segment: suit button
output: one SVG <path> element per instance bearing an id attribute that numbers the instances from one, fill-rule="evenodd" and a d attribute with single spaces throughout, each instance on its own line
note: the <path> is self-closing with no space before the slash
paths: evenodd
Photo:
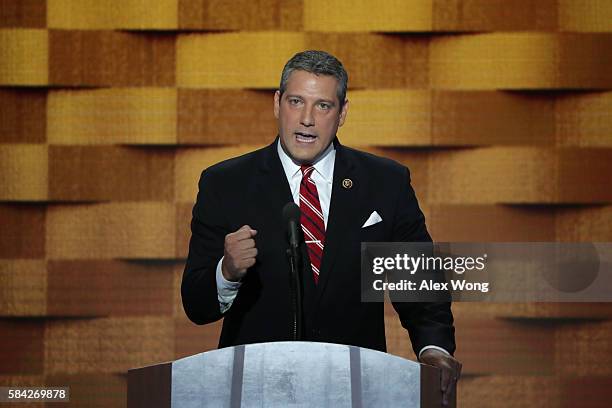
<path id="1" fill-rule="evenodd" d="M 312 329 L 312 333 L 315 337 L 316 336 L 320 335 L 320 330 L 318 329 Z"/>

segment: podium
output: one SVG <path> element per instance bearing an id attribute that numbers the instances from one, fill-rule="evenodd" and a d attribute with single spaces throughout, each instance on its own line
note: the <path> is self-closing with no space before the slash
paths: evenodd
<path id="1" fill-rule="evenodd" d="M 273 342 L 230 347 L 198 354 L 171 362 L 128 370 L 128 408 L 267 407 L 441 407 L 441 398 L 439 372 L 437 368 L 408 360 L 382 352 L 357 347 L 327 343 L 305 342 Z"/>

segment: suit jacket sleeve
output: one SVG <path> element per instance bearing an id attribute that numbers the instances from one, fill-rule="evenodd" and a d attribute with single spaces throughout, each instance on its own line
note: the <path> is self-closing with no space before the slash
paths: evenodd
<path id="1" fill-rule="evenodd" d="M 223 255 L 225 235 L 230 232 L 219 194 L 220 190 L 214 185 L 214 178 L 209 172 L 204 171 L 201 176 L 199 184 L 199 192 L 193 209 L 191 225 L 192 234 L 189 246 L 189 252 L 183 276 L 181 288 L 182 303 L 187 316 L 195 323 L 203 324 L 219 320 L 222 316 L 218 297 L 216 281 L 216 266 Z"/>
<path id="2" fill-rule="evenodd" d="M 455 348 L 453 318 L 450 302 L 412 302 L 408 303 L 394 302 L 393 306 L 398 313 L 403 327 L 408 330 L 414 350 L 417 355 L 424 346 L 435 345 L 443 348 L 453 355 Z M 400 193 L 395 214 L 393 234 L 393 242 L 431 242 L 432 240 L 426 228 L 424 216 L 418 205 L 415 193 L 410 184 L 410 174 L 406 168 L 405 186 Z"/>

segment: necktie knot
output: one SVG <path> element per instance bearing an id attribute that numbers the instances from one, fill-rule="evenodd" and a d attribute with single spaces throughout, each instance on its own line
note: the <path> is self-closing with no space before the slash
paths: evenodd
<path id="1" fill-rule="evenodd" d="M 301 171 L 304 178 L 305 177 L 310 178 L 310 176 L 314 170 L 314 166 L 312 165 L 302 165 L 300 168 Z"/>

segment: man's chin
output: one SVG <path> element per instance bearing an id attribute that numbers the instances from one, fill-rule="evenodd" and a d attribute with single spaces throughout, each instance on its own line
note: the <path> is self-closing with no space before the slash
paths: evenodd
<path id="1" fill-rule="evenodd" d="M 302 164 L 311 164 L 320 152 L 321 151 L 314 146 L 297 146 L 289 152 L 289 154 L 293 161 Z"/>
<path id="2" fill-rule="evenodd" d="M 298 164 L 303 165 L 308 164 L 312 164 L 316 156 L 294 156 L 293 155 L 292 160 Z"/>

